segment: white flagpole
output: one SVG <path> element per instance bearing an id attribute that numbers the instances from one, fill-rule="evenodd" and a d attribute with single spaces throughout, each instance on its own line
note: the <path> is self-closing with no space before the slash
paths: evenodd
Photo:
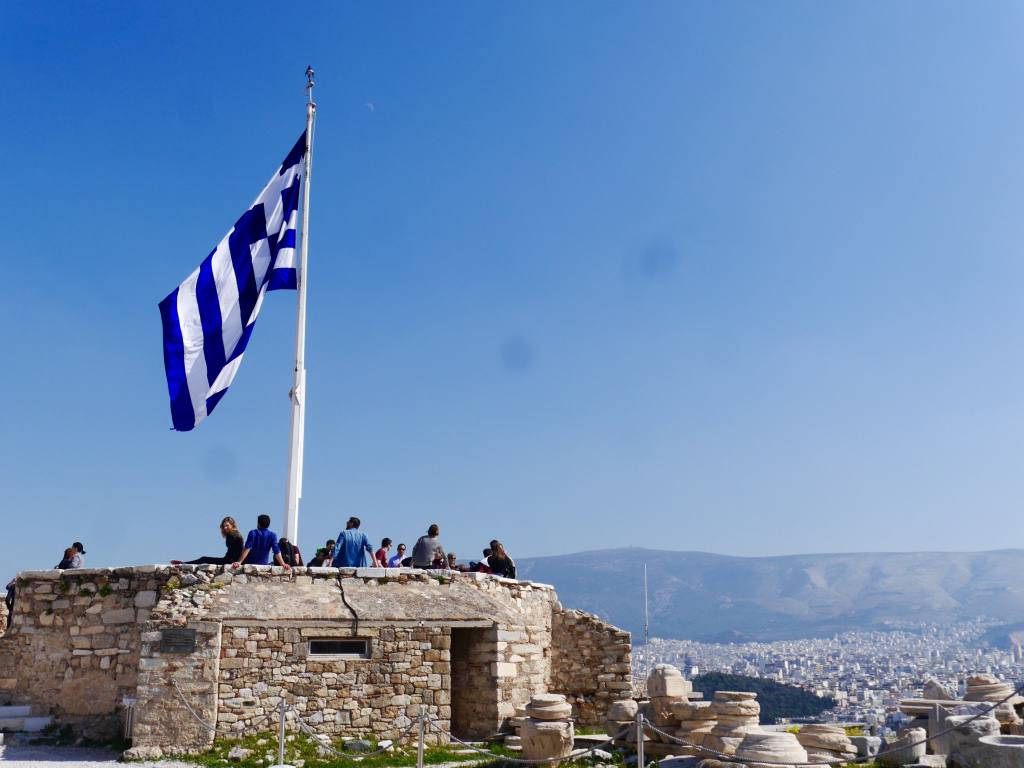
<path id="1" fill-rule="evenodd" d="M 297 272 L 297 315 L 296 350 L 293 385 L 290 393 L 291 407 L 291 428 L 284 537 L 294 544 L 298 544 L 298 528 L 299 506 L 302 490 L 306 388 L 306 373 L 304 362 L 307 292 L 307 268 L 310 190 L 312 163 L 313 131 L 316 106 L 312 99 L 312 90 L 314 86 L 314 69 L 308 66 L 305 74 L 307 78 L 306 132 L 305 165 L 303 191 L 300 262 Z"/>

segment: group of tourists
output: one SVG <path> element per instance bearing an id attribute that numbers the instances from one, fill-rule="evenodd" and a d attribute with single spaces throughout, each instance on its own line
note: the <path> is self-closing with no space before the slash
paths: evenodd
<path id="1" fill-rule="evenodd" d="M 499 540 L 492 540 L 478 561 L 459 563 L 454 552 L 446 552 L 440 541 L 440 528 L 436 523 L 429 526 L 425 535 L 419 537 L 408 555 L 406 543 L 399 543 L 392 554 L 393 539 L 385 537 L 375 551 L 366 535 L 360 530 L 361 522 L 358 517 L 350 517 L 344 530 L 334 539 L 329 540 L 307 564 L 312 567 L 372 567 L 391 568 L 408 567 L 449 571 L 490 573 L 507 578 L 516 578 L 516 565 Z M 286 567 L 306 566 L 298 546 L 270 530 L 271 518 L 266 514 L 257 516 L 257 526 L 243 537 L 233 516 L 224 517 L 220 524 L 220 532 L 226 544 L 224 556 L 204 556 L 190 561 L 170 560 L 171 564 L 205 564 L 228 565 L 237 568 L 244 564 L 263 565 L 275 564 Z M 62 559 L 54 568 L 63 570 L 83 568 L 86 551 L 82 543 L 77 541 L 64 551 Z M 7 586 L 5 600 L 9 623 L 12 618 L 17 583 L 13 578 Z"/>
<path id="2" fill-rule="evenodd" d="M 64 550 L 61 560 L 53 568 L 63 570 L 84 568 L 86 551 L 82 542 L 76 541 L 71 546 Z M 16 597 L 16 579 L 11 579 L 6 586 L 5 604 L 8 614 L 7 620 L 8 626 L 12 623 L 14 605 Z"/>
<path id="3" fill-rule="evenodd" d="M 516 578 L 516 566 L 499 540 L 492 540 L 480 560 L 461 565 L 453 552 L 446 553 L 440 541 L 440 528 L 436 523 L 429 526 L 425 535 L 419 537 L 408 556 L 406 544 L 400 542 L 392 556 L 393 539 L 385 537 L 375 551 L 366 535 L 360 530 L 361 520 L 353 515 L 336 538 L 329 540 L 307 564 L 312 567 L 378 567 L 387 568 L 410 567 L 428 569 L 491 573 L 508 578 Z M 225 540 L 227 551 L 223 557 L 207 556 L 188 561 L 172 560 L 171 564 L 217 564 L 238 567 L 244 564 L 266 565 L 275 564 L 287 567 L 306 566 L 298 546 L 270 530 L 271 520 L 268 515 L 259 515 L 256 529 L 250 530 L 244 540 L 233 517 L 226 517 L 221 521 L 220 531 Z"/>

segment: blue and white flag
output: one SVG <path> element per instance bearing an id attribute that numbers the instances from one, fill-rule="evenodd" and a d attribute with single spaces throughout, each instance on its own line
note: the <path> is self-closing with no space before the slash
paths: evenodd
<path id="1" fill-rule="evenodd" d="M 238 369 L 266 291 L 296 288 L 296 222 L 303 176 L 306 141 L 304 132 L 260 195 L 200 266 L 160 303 L 163 331 L 164 356 L 174 430 L 185 431 L 193 429 L 212 411 L 228 389 Z"/>

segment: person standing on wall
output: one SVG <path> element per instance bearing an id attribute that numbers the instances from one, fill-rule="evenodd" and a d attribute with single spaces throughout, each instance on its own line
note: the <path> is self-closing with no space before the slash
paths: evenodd
<path id="1" fill-rule="evenodd" d="M 337 567 L 363 567 L 366 553 L 373 559 L 374 553 L 366 535 L 359 530 L 361 523 L 360 519 L 353 516 L 347 521 L 345 529 L 338 535 L 334 549 L 332 566 Z"/>

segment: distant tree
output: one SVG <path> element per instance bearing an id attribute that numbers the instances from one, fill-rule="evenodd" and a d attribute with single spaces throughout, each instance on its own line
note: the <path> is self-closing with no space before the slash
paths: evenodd
<path id="1" fill-rule="evenodd" d="M 713 693 L 718 690 L 749 691 L 757 693 L 761 709 L 759 721 L 763 724 L 775 724 L 778 718 L 815 717 L 827 710 L 835 707 L 836 703 L 832 697 L 820 697 L 799 687 L 760 678 L 713 672 L 699 675 L 692 680 L 694 689 L 703 692 L 706 700 L 711 700 Z"/>

